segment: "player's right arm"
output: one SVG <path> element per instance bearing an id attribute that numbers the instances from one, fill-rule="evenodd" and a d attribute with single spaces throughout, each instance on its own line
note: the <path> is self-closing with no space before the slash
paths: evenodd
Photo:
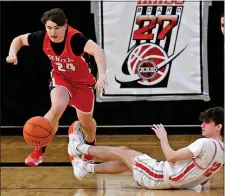
<path id="1" fill-rule="evenodd" d="M 7 62 L 9 63 L 13 63 L 14 65 L 18 63 L 17 54 L 21 47 L 24 46 L 29 46 L 28 41 L 28 37 L 29 33 L 28 33 L 26 34 L 25 34 L 15 37 L 12 41 L 10 46 L 9 53 L 6 59 Z"/>
<path id="2" fill-rule="evenodd" d="M 152 130 L 156 133 L 157 136 L 160 140 L 161 147 L 164 154 L 168 162 L 175 162 L 190 159 L 199 154 L 201 150 L 200 146 L 198 144 L 196 145 L 196 142 L 191 145 L 189 145 L 189 147 L 182 148 L 176 151 L 172 149 L 169 143 L 166 130 L 162 124 L 158 124 L 158 125 L 153 124 Z M 196 153 L 196 148 L 197 146 L 198 151 Z M 194 147 L 194 151 L 193 149 Z"/>
<path id="3" fill-rule="evenodd" d="M 42 51 L 43 53 L 43 45 L 45 34 L 45 32 L 43 31 L 38 31 L 34 32 L 21 35 L 17 37 L 15 37 L 11 43 L 8 56 L 7 55 L 6 61 L 9 63 L 13 63 L 14 65 L 18 63 L 17 54 L 21 47 L 24 46 L 29 46 L 36 49 L 34 50 L 37 51 Z"/>

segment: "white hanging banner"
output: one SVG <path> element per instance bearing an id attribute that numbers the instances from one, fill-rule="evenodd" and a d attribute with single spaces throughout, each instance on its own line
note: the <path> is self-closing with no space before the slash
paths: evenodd
<path id="1" fill-rule="evenodd" d="M 209 101 L 208 88 L 207 65 L 202 63 L 202 36 L 201 34 L 204 29 L 202 24 L 203 16 L 202 2 L 166 1 L 152 1 L 124 2 L 102 2 L 100 13 L 100 42 L 105 51 L 107 63 L 107 73 L 108 85 L 103 95 L 97 94 L 97 102 L 108 101 L 127 101 L 150 100 L 184 100 L 197 99 Z"/>

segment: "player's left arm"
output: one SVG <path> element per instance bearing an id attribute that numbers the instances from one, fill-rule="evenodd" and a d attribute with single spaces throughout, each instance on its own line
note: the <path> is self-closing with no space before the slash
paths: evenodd
<path id="1" fill-rule="evenodd" d="M 93 56 L 94 56 L 98 69 L 98 73 L 99 77 L 97 82 L 96 85 L 96 89 L 101 92 L 105 89 L 105 85 L 107 85 L 106 76 L 106 60 L 105 56 L 104 51 L 100 46 L 90 39 L 87 38 L 79 33 L 77 33 L 72 37 L 71 42 L 72 48 L 75 55 L 80 55 L 84 52 L 85 52 Z"/>
<path id="2" fill-rule="evenodd" d="M 95 86 L 96 89 L 101 93 L 103 92 L 107 84 L 106 75 L 106 60 L 105 56 L 104 51 L 100 46 L 91 40 L 88 40 L 84 48 L 84 51 L 93 56 L 94 56 L 98 69 L 98 78 L 97 82 Z"/>
<path id="3" fill-rule="evenodd" d="M 172 149 L 169 143 L 166 130 L 165 129 L 162 124 L 155 125 L 154 123 L 152 130 L 156 133 L 157 136 L 160 140 L 161 147 L 165 156 L 167 161 L 170 162 L 175 162 L 192 158 L 194 155 L 187 147 L 183 148 L 180 149 L 176 151 Z"/>
<path id="4" fill-rule="evenodd" d="M 100 46 L 93 41 L 92 40 L 88 40 L 84 48 L 84 51 L 93 56 L 94 56 L 96 63 L 98 67 L 98 70 L 99 76 L 104 75 L 105 75 L 106 67 L 106 61 L 104 51 Z"/>

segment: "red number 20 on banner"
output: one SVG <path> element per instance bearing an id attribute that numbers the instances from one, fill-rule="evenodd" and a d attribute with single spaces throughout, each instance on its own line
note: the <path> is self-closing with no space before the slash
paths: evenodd
<path id="1" fill-rule="evenodd" d="M 134 31 L 133 38 L 133 40 L 152 40 L 154 36 L 154 34 L 153 33 L 145 34 L 144 33 L 153 29 L 156 27 L 156 24 L 163 25 L 165 20 L 166 21 L 170 22 L 164 27 L 162 29 L 158 34 L 157 39 L 162 40 L 163 40 L 170 30 L 171 30 L 177 25 L 178 21 L 178 16 L 176 15 L 160 15 L 157 17 L 153 15 L 141 15 L 136 18 L 136 24 L 139 25 L 140 25 L 140 23 L 145 21 L 149 21 L 149 24 L 138 29 Z"/>

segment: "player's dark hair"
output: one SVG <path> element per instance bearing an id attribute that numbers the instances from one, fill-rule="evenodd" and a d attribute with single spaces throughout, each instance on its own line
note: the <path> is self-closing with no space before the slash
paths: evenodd
<path id="1" fill-rule="evenodd" d="M 66 24 L 68 20 L 67 19 L 63 10 L 59 8 L 56 8 L 49 10 L 44 13 L 41 19 L 41 21 L 43 24 L 47 24 L 45 23 L 50 20 L 51 21 L 55 23 L 59 26 L 62 26 Z"/>
<path id="2" fill-rule="evenodd" d="M 220 18 L 224 17 L 224 13 L 220 15 L 222 16 Z"/>
<path id="3" fill-rule="evenodd" d="M 221 135 L 223 135 L 224 123 L 224 109 L 221 107 L 213 107 L 215 108 L 210 108 L 207 110 L 201 113 L 199 119 L 203 122 L 207 122 L 214 121 L 216 125 L 221 124 L 222 124 Z"/>

